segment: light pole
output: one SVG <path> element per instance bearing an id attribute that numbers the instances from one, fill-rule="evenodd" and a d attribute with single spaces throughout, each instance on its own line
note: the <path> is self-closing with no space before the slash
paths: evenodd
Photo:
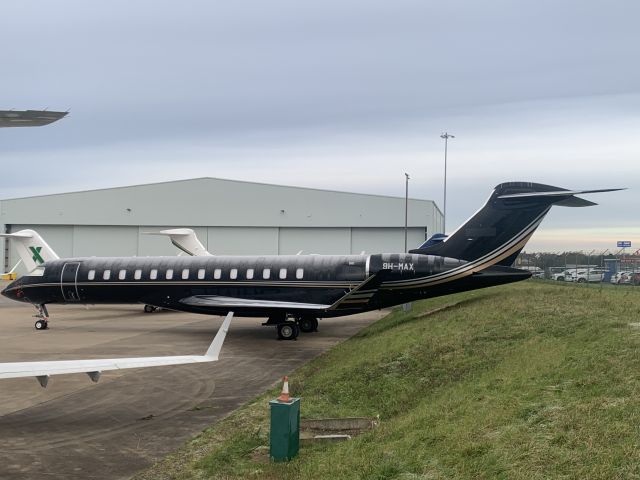
<path id="1" fill-rule="evenodd" d="M 404 251 L 406 254 L 408 245 L 407 246 L 408 224 L 408 186 L 410 177 L 409 174 L 405 173 L 405 210 L 405 218 L 404 241 Z"/>
<path id="2" fill-rule="evenodd" d="M 443 208 L 444 206 L 443 217 L 443 234 L 447 233 L 446 232 L 446 227 L 447 193 L 447 160 L 448 138 L 455 138 L 455 136 L 445 132 L 439 136 L 445 140 L 444 161 L 444 203 Z"/>
<path id="3" fill-rule="evenodd" d="M 410 178 L 409 174 L 405 172 L 405 218 L 404 241 L 404 252 L 406 253 L 408 249 L 407 241 L 408 227 L 408 187 Z M 412 308 L 411 302 L 403 304 L 403 310 L 405 313 L 410 311 Z"/>
<path id="4" fill-rule="evenodd" d="M 595 249 L 587 253 L 587 280 L 586 284 L 587 288 L 589 286 L 590 274 L 590 258 L 593 254 L 595 251 Z"/>

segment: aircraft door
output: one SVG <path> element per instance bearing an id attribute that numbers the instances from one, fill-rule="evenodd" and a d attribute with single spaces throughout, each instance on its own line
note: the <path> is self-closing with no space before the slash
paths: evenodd
<path id="1" fill-rule="evenodd" d="M 61 288 L 63 299 L 68 302 L 76 302 L 80 300 L 79 294 L 77 288 L 77 277 L 80 264 L 79 262 L 72 262 L 70 263 L 65 263 L 61 272 Z"/>

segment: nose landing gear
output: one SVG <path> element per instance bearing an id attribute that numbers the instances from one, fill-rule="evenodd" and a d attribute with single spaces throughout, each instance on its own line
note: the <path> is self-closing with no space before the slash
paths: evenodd
<path id="1" fill-rule="evenodd" d="M 49 328 L 48 323 L 49 315 L 47 310 L 46 305 L 42 304 L 43 305 L 36 305 L 37 311 L 37 314 L 33 316 L 38 319 L 35 323 L 34 326 L 36 330 L 45 330 Z"/>

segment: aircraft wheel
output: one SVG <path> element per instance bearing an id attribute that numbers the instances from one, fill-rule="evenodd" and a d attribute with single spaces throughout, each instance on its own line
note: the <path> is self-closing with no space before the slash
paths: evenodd
<path id="1" fill-rule="evenodd" d="M 318 327 L 318 322 L 317 318 L 311 317 L 303 317 L 299 319 L 298 324 L 300 330 L 305 333 L 316 332 Z"/>
<path id="2" fill-rule="evenodd" d="M 145 305 L 144 308 L 144 312 L 147 313 L 151 313 L 155 312 L 157 308 L 151 305 Z"/>
<path id="3" fill-rule="evenodd" d="M 43 330 L 48 329 L 48 322 L 45 320 L 40 319 L 42 320 L 37 320 L 34 325 L 36 330 Z"/>
<path id="4" fill-rule="evenodd" d="M 277 328 L 278 338 L 282 340 L 294 340 L 298 337 L 299 333 L 299 329 L 296 323 L 292 322 L 286 322 L 278 325 Z"/>

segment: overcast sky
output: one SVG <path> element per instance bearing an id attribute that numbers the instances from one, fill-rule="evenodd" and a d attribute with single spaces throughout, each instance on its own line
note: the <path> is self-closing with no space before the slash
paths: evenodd
<path id="1" fill-rule="evenodd" d="M 410 196 L 433 199 L 442 205 L 443 143 L 439 136 L 444 130 L 456 135 L 449 148 L 447 227 L 451 231 L 482 204 L 497 183 L 514 180 L 535 181 L 568 188 L 629 187 L 625 192 L 589 196 L 601 205 L 584 209 L 555 208 L 529 244 L 528 250 L 561 251 L 567 249 L 615 248 L 615 240 L 632 240 L 640 248 L 640 3 L 631 1 L 363 1 L 112 1 L 108 2 L 19 0 L 0 3 L 1 108 L 71 110 L 68 118 L 44 128 L 0 129 L 0 198 L 4 198 L 205 176 L 381 194 L 404 195 L 404 171 L 411 173 Z"/>

